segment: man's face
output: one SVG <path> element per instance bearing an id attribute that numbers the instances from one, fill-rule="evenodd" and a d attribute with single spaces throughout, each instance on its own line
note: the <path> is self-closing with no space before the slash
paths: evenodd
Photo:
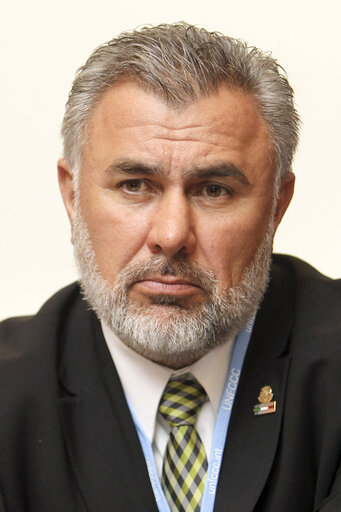
<path id="1" fill-rule="evenodd" d="M 251 265 L 272 221 L 275 230 L 291 198 L 294 180 L 290 177 L 282 183 L 277 209 L 273 219 L 274 189 L 273 153 L 269 132 L 251 96 L 239 90 L 229 90 L 223 87 L 208 97 L 204 97 L 182 110 L 172 110 L 157 96 L 130 82 L 115 85 L 107 91 L 92 116 L 83 155 L 79 188 L 79 208 L 90 238 L 99 273 L 108 285 L 115 285 L 117 275 L 127 267 L 141 264 L 156 257 L 169 261 L 178 259 L 192 263 L 215 277 L 218 295 L 239 284 L 247 268 Z M 208 292 L 192 274 L 189 278 L 159 271 L 151 271 L 130 284 L 127 292 L 130 305 L 148 308 L 148 314 L 168 318 L 172 307 L 175 315 L 179 306 L 189 309 L 204 302 Z M 71 221 L 74 217 L 70 171 L 62 161 L 60 167 L 61 188 Z"/>

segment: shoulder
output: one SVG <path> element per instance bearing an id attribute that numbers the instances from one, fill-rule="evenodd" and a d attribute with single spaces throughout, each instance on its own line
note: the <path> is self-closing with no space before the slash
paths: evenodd
<path id="1" fill-rule="evenodd" d="M 282 286 L 286 287 L 289 281 L 296 303 L 300 303 L 304 302 L 307 307 L 320 307 L 327 306 L 330 310 L 331 300 L 335 301 L 335 305 L 340 313 L 341 297 L 341 279 L 333 279 L 326 276 L 304 261 L 292 256 L 277 254 L 273 254 L 273 260 L 271 278 L 274 282 L 274 285 L 278 287 Z"/>
<path id="2" fill-rule="evenodd" d="M 33 319 L 42 320 L 49 316 L 61 316 L 64 312 L 73 302 L 78 300 L 81 298 L 79 284 L 75 282 L 61 289 L 46 301 L 35 315 L 15 317 L 9 318 L 0 322 L 0 338 L 4 335 L 8 336 L 9 334 L 13 333 L 18 329 L 24 328 L 28 326 Z"/>
<path id="3" fill-rule="evenodd" d="M 46 326 L 47 328 L 61 318 L 70 307 L 74 303 L 80 300 L 80 293 L 78 283 L 73 283 L 54 294 L 41 308 L 36 315 L 8 318 L 0 323 L 0 358 L 6 351 L 6 346 L 10 349 L 14 348 L 15 340 L 20 339 L 24 345 L 29 344 L 30 338 L 35 333 L 40 332 Z M 40 339 L 36 337 L 35 343 Z"/>
<path id="4" fill-rule="evenodd" d="M 307 280 L 311 282 L 320 283 L 324 283 L 329 285 L 334 286 L 341 292 L 341 279 L 333 279 L 323 274 L 316 269 L 311 265 L 301 259 L 290 255 L 282 254 L 273 254 L 273 267 L 284 272 L 290 273 L 294 275 L 297 279 L 302 280 Z"/>
<path id="5" fill-rule="evenodd" d="M 78 285 L 74 283 L 58 292 L 46 302 L 36 315 L 24 317 L 10 318 L 0 323 L 0 389 L 4 389 L 6 382 L 11 383 L 15 380 L 15 389 L 25 389 L 25 385 L 28 381 L 36 383 L 53 379 L 60 350 L 60 341 L 63 337 L 59 335 L 64 324 L 70 322 L 69 317 L 73 318 L 79 309 L 86 311 L 86 307 L 81 297 Z"/>
<path id="6" fill-rule="evenodd" d="M 334 356 L 336 364 L 341 365 L 341 280 L 326 277 L 311 266 L 303 261 L 290 256 L 280 255 L 274 255 L 270 287 L 277 296 L 281 294 L 285 301 L 290 303 L 293 321 L 292 326 L 291 346 L 301 350 L 303 358 L 308 359 L 315 356 L 322 361 L 326 358 L 333 360 Z"/>

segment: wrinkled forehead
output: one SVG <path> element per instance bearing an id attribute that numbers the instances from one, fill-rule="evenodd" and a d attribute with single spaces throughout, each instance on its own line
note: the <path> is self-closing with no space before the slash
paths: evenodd
<path id="1" fill-rule="evenodd" d="M 270 153 L 272 146 L 272 141 L 269 127 L 262 117 L 256 101 L 252 95 L 239 88 L 233 88 L 222 85 L 208 95 L 202 95 L 193 101 L 180 106 L 167 103 L 164 97 L 150 90 L 143 88 L 140 84 L 130 81 L 121 81 L 108 88 L 93 109 L 88 125 L 85 145 L 109 134 L 118 138 L 121 131 L 143 127 L 151 134 L 155 132 L 161 137 L 172 139 L 185 139 L 189 136 L 200 137 L 201 135 L 212 138 L 218 137 L 223 133 L 228 137 L 233 134 L 234 138 L 239 140 L 241 144 L 252 139 L 261 141 L 267 145 Z"/>

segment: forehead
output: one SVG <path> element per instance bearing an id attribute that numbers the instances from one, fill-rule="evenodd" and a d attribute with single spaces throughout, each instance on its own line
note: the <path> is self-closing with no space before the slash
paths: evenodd
<path id="1" fill-rule="evenodd" d="M 260 114 L 257 104 L 251 95 L 239 89 L 229 89 L 223 86 L 207 97 L 202 97 L 181 109 L 175 109 L 170 106 L 159 96 L 143 89 L 133 82 L 121 82 L 108 89 L 93 112 L 89 124 L 87 141 L 84 151 L 86 157 L 108 160 L 113 157 L 110 153 L 130 153 L 115 156 L 146 159 L 151 163 L 158 165 L 161 158 L 163 164 L 172 165 L 176 162 L 180 165 L 207 163 L 210 159 L 222 160 L 232 157 L 240 160 L 239 164 L 247 164 L 252 161 L 256 162 L 260 158 L 269 162 L 271 158 L 272 147 L 269 129 Z"/>

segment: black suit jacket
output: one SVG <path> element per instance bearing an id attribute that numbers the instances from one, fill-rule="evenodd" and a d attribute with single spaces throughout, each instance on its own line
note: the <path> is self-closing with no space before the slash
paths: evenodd
<path id="1" fill-rule="evenodd" d="M 0 496 L 0 512 L 157 512 L 140 443 L 116 372 L 102 334 L 99 322 L 81 298 L 76 284 L 57 293 L 34 317 L 6 320 L 0 326 Z M 243 368 L 230 423 L 217 492 L 215 511 L 226 512 L 341 512 L 341 473 L 340 466 L 341 444 L 341 281 L 329 280 L 304 263 L 293 258 L 278 256 L 274 258 L 270 286 L 258 314 Z M 272 387 L 277 404 L 277 413 L 254 417 L 253 407 L 264 384 Z"/>

